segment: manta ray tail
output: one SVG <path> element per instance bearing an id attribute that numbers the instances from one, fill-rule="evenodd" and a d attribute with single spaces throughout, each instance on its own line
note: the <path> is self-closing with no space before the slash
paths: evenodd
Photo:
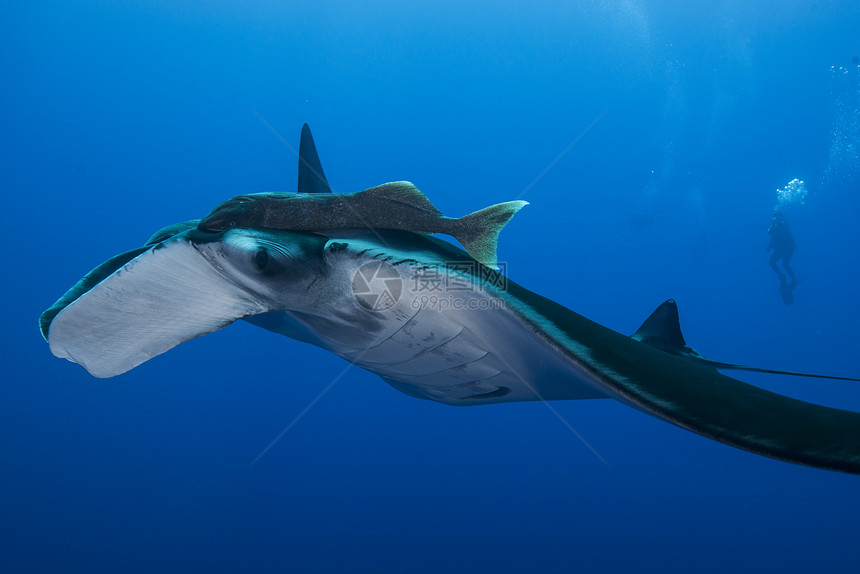
<path id="1" fill-rule="evenodd" d="M 681 331 L 677 305 L 674 300 L 669 299 L 658 307 L 630 338 L 643 342 L 671 354 L 682 355 L 692 357 L 717 369 L 738 370 L 753 372 L 801 377 L 851 381 L 860 381 L 858 378 L 770 369 L 711 360 L 704 357 L 692 348 L 688 347 Z"/>
<path id="2" fill-rule="evenodd" d="M 810 378 L 828 379 L 832 380 L 855 381 L 860 382 L 860 378 L 855 378 L 849 377 L 790 371 L 762 368 L 715 361 L 704 359 L 706 363 L 718 369 L 738 370 L 771 374 L 792 376 Z"/>
<path id="3" fill-rule="evenodd" d="M 604 346 L 602 353 L 594 356 L 605 365 L 611 365 L 613 376 L 609 386 L 626 402 L 661 419 L 729 445 L 774 458 L 815 467 L 860 474 L 860 413 L 827 407 L 798 400 L 762 389 L 722 375 L 715 369 L 739 369 L 779 374 L 857 380 L 853 379 L 763 369 L 710 361 L 686 346 L 679 327 L 675 302 L 670 300 L 659 307 L 631 338 L 646 344 L 618 351 L 624 344 Z M 681 361 L 660 360 L 658 352 L 679 356 Z"/>
<path id="4" fill-rule="evenodd" d="M 480 210 L 465 216 L 459 219 L 458 230 L 455 237 L 468 253 L 481 263 L 495 270 L 498 270 L 497 251 L 497 245 L 500 232 L 516 213 L 529 202 L 524 201 L 511 201 L 494 205 Z"/>

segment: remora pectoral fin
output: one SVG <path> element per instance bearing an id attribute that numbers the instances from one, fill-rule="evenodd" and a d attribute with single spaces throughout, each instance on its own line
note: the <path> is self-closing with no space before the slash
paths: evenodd
<path id="1" fill-rule="evenodd" d="M 238 319 L 270 310 L 264 302 L 223 277 L 185 237 L 178 236 L 136 257 L 59 312 L 49 325 L 48 340 L 53 355 L 81 364 L 92 376 L 103 378 L 121 374 L 185 341 L 223 328 Z"/>

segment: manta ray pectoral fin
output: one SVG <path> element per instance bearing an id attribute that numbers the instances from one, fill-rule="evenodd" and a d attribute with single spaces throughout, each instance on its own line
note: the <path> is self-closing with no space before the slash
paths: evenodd
<path id="1" fill-rule="evenodd" d="M 299 151 L 298 182 L 297 191 L 300 193 L 333 193 L 324 174 L 311 132 L 307 123 L 302 126 Z"/>
<path id="2" fill-rule="evenodd" d="M 185 341 L 220 329 L 240 318 L 271 311 L 265 302 L 225 278 L 197 249 L 185 235 L 181 234 L 139 254 L 66 305 L 44 327 L 53 355 L 78 363 L 94 376 L 102 378 L 118 375 Z"/>

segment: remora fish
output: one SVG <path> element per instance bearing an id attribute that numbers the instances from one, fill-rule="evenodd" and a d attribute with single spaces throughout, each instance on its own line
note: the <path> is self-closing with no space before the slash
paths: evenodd
<path id="1" fill-rule="evenodd" d="M 219 232 L 234 227 L 248 227 L 302 231 L 320 231 L 346 229 L 397 229 L 426 234 L 443 233 L 453 236 L 476 260 L 493 269 L 498 269 L 497 246 L 499 232 L 527 202 L 513 201 L 493 205 L 460 218 L 445 217 L 417 187 L 406 181 L 388 183 L 354 193 L 332 194 L 324 175 L 309 128 L 304 124 L 301 137 L 298 193 L 269 192 L 236 196 L 215 207 L 199 224 L 200 231 Z"/>
<path id="2" fill-rule="evenodd" d="M 591 321 L 480 266 L 452 244 L 424 235 L 393 230 L 315 233 L 239 228 L 212 235 L 192 228 L 164 239 L 126 261 L 121 255 L 98 267 L 42 315 L 41 328 L 53 354 L 80 364 L 97 378 L 118 375 L 178 344 L 243 319 L 273 332 L 322 347 L 373 373 L 406 394 L 451 405 L 478 405 L 516 401 L 612 398 L 671 423 L 735 447 L 790 462 L 860 474 L 860 413 L 820 406 L 767 391 L 720 374 L 716 368 L 758 369 L 711 361 L 685 346 L 674 301 L 663 303 L 631 338 Z M 446 305 L 435 304 L 422 287 L 428 269 L 445 285 L 470 286 L 445 292 Z"/>

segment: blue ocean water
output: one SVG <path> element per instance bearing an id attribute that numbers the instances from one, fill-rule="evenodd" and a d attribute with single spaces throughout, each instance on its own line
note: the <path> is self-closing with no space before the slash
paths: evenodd
<path id="1" fill-rule="evenodd" d="M 4 572 L 599 572 L 852 571 L 858 564 L 860 481 L 857 477 L 783 463 L 724 446 L 611 401 L 556 402 L 552 405 L 600 457 L 540 402 L 457 409 L 409 397 L 331 354 L 242 323 L 180 346 L 115 379 L 94 379 L 78 366 L 52 357 L 37 328 L 38 315 L 87 271 L 116 253 L 135 247 L 164 225 L 197 217 L 233 194 L 295 189 L 295 147 L 303 121 L 311 125 L 329 182 L 336 191 L 354 191 L 392 180 L 412 180 L 447 214 L 455 216 L 520 196 L 530 202 L 501 235 L 500 254 L 513 280 L 615 330 L 630 334 L 661 301 L 676 298 L 688 344 L 716 360 L 859 377 L 857 248 L 860 243 L 860 9 L 855 2 L 653 1 L 358 3 L 317 0 L 294 2 L 19 2 L 0 6 L 2 157 L 4 297 L 3 381 L 0 385 L 0 568 Z M 765 250 L 770 216 L 777 205 L 787 214 L 799 247 L 793 261 L 800 280 L 793 305 L 784 305 Z M 817 403 L 860 411 L 860 387 L 850 383 L 745 375 L 741 379 Z M 780 191 L 794 179 L 803 181 L 807 194 L 779 205 Z M 255 458 L 292 422 L 296 423 L 253 465 Z"/>

